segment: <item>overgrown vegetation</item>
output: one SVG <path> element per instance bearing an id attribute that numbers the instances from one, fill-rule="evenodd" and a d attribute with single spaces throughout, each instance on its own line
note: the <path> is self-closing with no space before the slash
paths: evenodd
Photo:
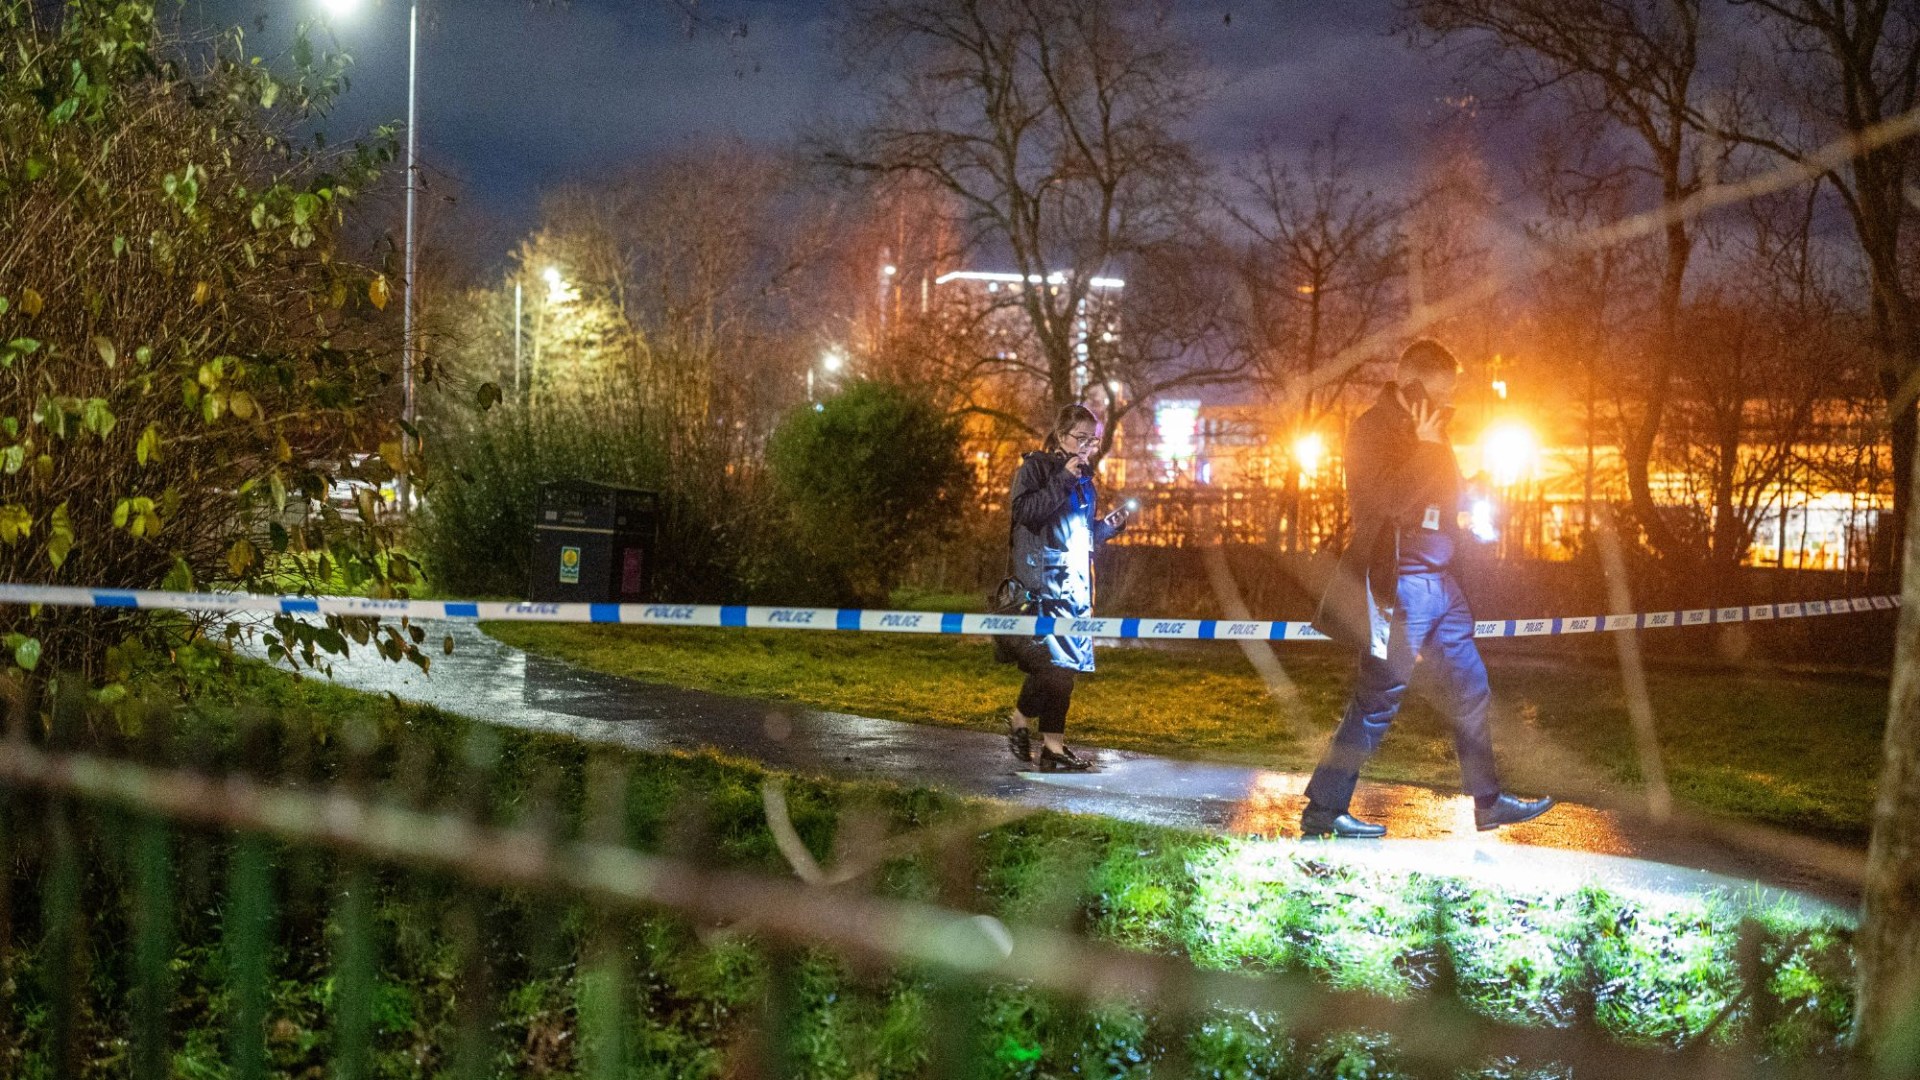
<path id="1" fill-rule="evenodd" d="M 0 3 L 0 201 L 0 580 L 12 582 L 181 589 L 256 582 L 263 576 L 328 579 L 343 567 L 389 596 L 412 580 L 409 560 L 384 557 L 389 543 L 365 488 L 355 514 L 329 504 L 329 488 L 366 459 L 382 470 L 401 461 L 403 432 L 381 414 L 392 357 L 378 329 L 391 287 L 383 273 L 351 264 L 337 245 L 345 208 L 363 195 L 390 154 L 388 132 L 375 145 L 327 151 L 299 134 L 343 86 L 344 58 L 317 52 L 303 38 L 279 68 L 248 59 L 238 30 L 188 48 L 158 32 L 154 2 Z M 116 676 L 105 653 L 148 625 L 123 614 L 13 608 L 0 615 L 0 630 L 14 666 Z M 276 631 L 287 655 L 312 659 L 315 642 L 341 625 L 287 622 Z M 392 651 L 418 656 L 396 631 Z"/>
<path id="2" fill-rule="evenodd" d="M 1752 918 L 1715 898 L 1659 903 L 1595 891 L 1523 890 L 1379 871 L 1302 848 L 1042 813 L 978 836 L 965 885 L 931 852 L 884 862 L 869 881 L 882 894 L 962 904 L 1014 923 L 1083 930 L 1121 946 L 1182 954 L 1205 967 L 1309 971 L 1333 985 L 1401 995 L 1429 992 L 1448 969 L 1474 1010 L 1526 1023 L 1592 1023 L 1624 1040 L 1671 1045 L 1748 1040 L 1790 1058 L 1838 1053 L 1848 1031 L 1851 931 L 1779 911 Z M 236 841 L 192 831 L 166 839 L 173 904 L 168 1052 L 176 1075 L 217 1076 L 252 1037 L 274 1072 L 298 1076 L 342 1053 L 343 968 L 359 945 L 372 949 L 370 1075 L 413 1076 L 477 1064 L 476 1075 L 716 1076 L 736 1067 L 768 1020 L 761 1001 L 780 961 L 747 936 L 697 929 L 663 914 L 612 916 L 551 896 L 473 889 L 430 875 L 364 867 L 317 852 L 263 846 L 273 902 L 264 912 L 235 903 Z M 580 828 L 590 769 L 613 770 L 623 842 L 774 874 L 787 873 L 764 817 L 761 768 L 718 758 L 590 750 L 570 740 L 511 732 L 250 667 L 225 703 L 140 712 L 144 751 L 213 768 L 273 761 L 279 782 L 349 779 L 368 795 L 472 810 L 497 823 L 552 821 L 563 836 Z M 86 896 L 78 955 L 84 1008 L 71 1016 L 81 1060 L 101 1075 L 124 1071 L 141 1012 L 131 986 L 140 958 L 135 874 L 152 859 L 153 833 L 136 818 L 16 795 L 5 800 L 11 938 L 2 973 L 15 991 L 0 1023 L 0 1063 L 11 1076 L 47 1075 L 56 1054 L 64 904 Z M 1275 1036 L 1274 1017 L 1212 1014 L 1176 1026 L 1122 1002 L 1086 1009 L 1014 986 L 964 996 L 998 1076 L 1145 1075 L 1177 1045 L 1207 1077 L 1400 1075 L 1392 1038 L 1363 1031 L 1306 1043 Z M 794 1076 L 908 1076 L 924 1071 L 955 999 L 929 972 L 875 970 L 809 951 L 779 969 L 791 983 Z M 891 834 L 961 819 L 969 805 L 928 791 L 785 778 L 795 831 L 815 853 L 833 851 L 843 811 L 857 808 Z M 271 971 L 269 999 L 249 1006 L 234 973 L 258 961 Z M 272 926 L 267 952 L 253 957 L 237 927 L 263 916 Z M 1712 1026 L 1756 969 L 1764 986 Z M 72 823 L 77 859 L 61 863 L 58 820 Z M 478 940 L 492 974 L 476 984 L 468 945 Z M 132 744 L 96 710 L 104 741 Z M 172 716 L 172 736 L 158 740 L 155 721 Z M 234 1030 L 243 1015 L 258 1016 L 258 1029 Z"/>
<path id="3" fill-rule="evenodd" d="M 526 408 L 440 408 L 427 458 L 430 471 L 427 518 L 419 532 L 424 560 L 437 588 L 451 595 L 526 596 L 538 496 L 542 484 L 576 478 L 659 491 L 666 473 L 661 447 L 621 383 L 610 381 L 599 394 L 564 397 L 543 409 L 536 423 Z"/>

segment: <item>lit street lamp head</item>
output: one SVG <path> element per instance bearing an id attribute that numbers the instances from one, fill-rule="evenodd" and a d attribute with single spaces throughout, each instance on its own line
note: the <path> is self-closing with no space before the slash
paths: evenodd
<path id="1" fill-rule="evenodd" d="M 351 16 L 357 13 L 362 5 L 362 0 L 320 0 L 320 5 L 328 16 L 337 18 Z"/>
<path id="2" fill-rule="evenodd" d="M 845 356 L 840 352 L 836 350 L 825 353 L 822 359 L 822 366 L 828 373 L 838 373 L 845 364 Z"/>

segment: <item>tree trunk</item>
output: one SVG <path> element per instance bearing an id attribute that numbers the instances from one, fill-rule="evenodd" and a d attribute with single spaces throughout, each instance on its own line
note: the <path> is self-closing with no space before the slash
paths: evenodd
<path id="1" fill-rule="evenodd" d="M 1903 599 L 1899 615 L 1889 713 L 1864 895 L 1863 922 L 1858 937 L 1859 991 L 1856 1004 L 1856 1031 L 1861 1046 L 1874 1053 L 1914 1052 L 1912 1027 L 1920 989 L 1920 542 L 1920 527 L 1909 517 L 1905 531 Z M 1920 502 L 1910 488 L 1905 490 L 1909 512 Z M 1910 449 L 1905 463 L 1910 485 L 1915 463 Z M 1896 1035 L 1904 1036 L 1905 1048 L 1888 1041 Z"/>
<path id="2" fill-rule="evenodd" d="M 1890 417 L 1890 440 L 1895 498 L 1890 540 L 1885 549 L 1893 555 L 1885 568 L 1891 578 L 1914 535 L 1913 515 L 1920 500 L 1916 498 L 1916 456 L 1920 451 L 1920 415 L 1910 400 L 1905 407 L 1896 409 Z M 1897 405 L 1901 388 L 1891 374 L 1883 378 L 1886 398 L 1891 405 Z M 1913 579 L 1911 553 L 1906 554 L 1906 580 Z M 1920 357 L 1909 363 L 1908 371 L 1920 371 Z"/>
<path id="3" fill-rule="evenodd" d="M 1654 365 L 1647 387 L 1641 421 L 1630 430 L 1625 451 L 1630 499 L 1651 548 L 1665 559 L 1679 554 L 1680 542 L 1666 522 L 1650 491 L 1650 462 L 1664 416 L 1679 346 L 1680 316 L 1692 241 L 1683 224 L 1674 224 L 1666 229 L 1666 256 L 1659 296 L 1659 332 Z M 1665 192 L 1669 205 L 1679 200 L 1677 184 L 1669 183 Z"/>

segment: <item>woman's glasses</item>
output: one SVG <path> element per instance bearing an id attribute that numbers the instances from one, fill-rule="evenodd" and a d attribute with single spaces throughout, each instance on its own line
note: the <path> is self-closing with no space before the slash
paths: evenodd
<path id="1" fill-rule="evenodd" d="M 1083 434 L 1075 432 L 1067 432 L 1061 440 L 1064 445 L 1071 445 L 1078 449 L 1083 450 L 1097 446 L 1099 439 L 1099 434 Z"/>

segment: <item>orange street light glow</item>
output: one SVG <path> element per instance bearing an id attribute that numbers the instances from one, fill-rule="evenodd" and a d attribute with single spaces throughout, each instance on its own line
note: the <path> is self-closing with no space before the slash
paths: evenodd
<path id="1" fill-rule="evenodd" d="M 1532 430 L 1523 423 L 1509 420 L 1495 425 L 1486 431 L 1482 439 L 1482 464 L 1496 485 L 1511 486 L 1532 473 L 1538 457 L 1538 441 Z"/>
<path id="2" fill-rule="evenodd" d="M 1295 442 L 1293 448 L 1293 455 L 1303 474 L 1309 476 L 1316 475 L 1327 454 L 1323 437 L 1318 432 L 1310 432 L 1299 437 Z"/>

